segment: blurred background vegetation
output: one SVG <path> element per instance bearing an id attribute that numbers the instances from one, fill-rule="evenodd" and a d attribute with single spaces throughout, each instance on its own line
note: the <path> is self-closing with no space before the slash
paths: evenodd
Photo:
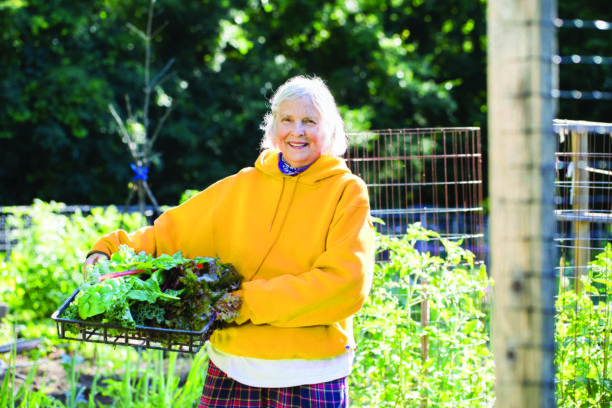
<path id="1" fill-rule="evenodd" d="M 154 146 L 154 155 L 148 182 L 160 204 L 176 204 L 184 190 L 205 188 L 220 178 L 252 164 L 259 151 L 260 125 L 273 91 L 289 77 L 300 74 L 320 76 L 328 83 L 346 118 L 348 130 L 457 126 L 480 126 L 483 131 L 483 145 L 486 152 L 486 0 L 156 0 L 154 28 L 160 28 L 152 43 L 151 76 L 157 75 L 173 59 L 166 77 L 154 89 L 150 117 L 153 129 L 169 106 L 173 108 Z M 108 108 L 111 103 L 123 117 L 128 115 L 125 98 L 128 94 L 134 115 L 143 107 L 145 43 L 129 25 L 145 31 L 150 0 L 121 1 L 117 0 L 0 0 L 0 205 L 29 205 L 36 199 L 83 205 L 124 204 L 132 175 L 130 153 Z M 559 34 L 560 54 L 612 56 L 612 31 L 562 29 Z M 612 91 L 612 71 L 608 65 L 561 68 L 561 89 Z M 612 8 L 604 1 L 559 0 L 560 18 L 612 21 Z M 610 101 L 560 101 L 559 119 L 610 121 Z"/>

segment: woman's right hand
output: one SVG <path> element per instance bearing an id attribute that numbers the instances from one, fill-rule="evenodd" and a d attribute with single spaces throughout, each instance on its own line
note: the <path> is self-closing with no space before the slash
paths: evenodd
<path id="1" fill-rule="evenodd" d="M 92 253 L 85 261 L 83 267 L 84 279 L 86 279 L 86 272 L 89 267 L 101 262 L 109 260 L 109 258 L 106 254 L 100 253 Z"/>

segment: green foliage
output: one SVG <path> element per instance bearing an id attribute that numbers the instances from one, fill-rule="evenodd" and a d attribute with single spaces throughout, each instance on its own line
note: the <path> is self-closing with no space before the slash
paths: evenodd
<path id="1" fill-rule="evenodd" d="M 145 302 L 139 302 L 132 306 L 130 310 L 136 325 L 143 326 L 147 326 L 151 324 L 150 322 L 155 325 L 161 325 L 165 320 L 165 309 L 161 305 L 153 303 Z"/>
<path id="2" fill-rule="evenodd" d="M 379 255 L 388 257 L 387 261 L 378 263 L 375 272 L 374 286 L 365 306 L 356 318 L 356 331 L 359 343 L 354 370 L 351 376 L 351 398 L 354 406 L 389 407 L 449 406 L 458 407 L 486 407 L 493 401 L 492 390 L 494 381 L 492 356 L 489 346 L 485 295 L 491 284 L 484 268 L 474 268 L 472 263 L 473 255 L 460 247 L 461 242 L 451 242 L 441 238 L 437 233 L 425 230 L 416 224 L 410 227 L 405 237 L 400 239 L 379 235 Z M 446 259 L 417 251 L 414 247 L 419 240 L 439 240 L 446 248 Z"/>
<path id="3" fill-rule="evenodd" d="M 36 200 L 31 207 L 4 208 L 8 215 L 7 224 L 11 229 L 11 238 L 16 241 L 8 259 L 0 262 L 0 299 L 10 305 L 11 314 L 19 321 L 29 321 L 48 318 L 79 285 L 83 279 L 82 265 L 86 254 L 100 236 L 118 228 L 121 223 L 127 228 L 137 229 L 142 223 L 142 217 L 138 214 L 132 215 L 119 213 L 115 207 L 104 208 L 93 208 L 90 215 L 85 216 L 78 210 L 73 214 L 65 213 L 66 208 L 64 204 L 52 202 L 48 203 Z"/>
<path id="4" fill-rule="evenodd" d="M 598 406 L 609 406 L 612 402 L 612 365 L 610 361 L 612 354 L 611 340 L 612 328 L 612 299 L 609 295 L 612 288 L 612 245 L 608 244 L 603 252 L 597 255 L 595 260 L 590 263 L 588 273 L 580 278 L 580 285 L 570 285 L 568 279 L 562 277 L 556 306 L 557 314 L 555 363 L 557 368 L 557 405 L 563 408 L 582 408 Z"/>
<path id="5" fill-rule="evenodd" d="M 43 386 L 36 390 L 34 388 L 34 378 L 38 369 L 37 355 L 34 363 L 25 379 L 17 379 L 16 369 L 17 365 L 17 351 L 14 346 L 10 351 L 5 375 L 0 376 L 0 406 L 8 408 L 25 407 L 37 407 L 62 408 L 62 405 L 58 403 L 54 398 L 47 395 L 47 391 Z"/>
<path id="6" fill-rule="evenodd" d="M 72 357 L 67 354 L 62 354 L 62 365 L 66 372 L 69 388 L 66 392 L 66 407 L 75 408 L 82 406 L 87 402 L 84 397 L 85 388 L 79 385 L 77 380 L 79 375 L 77 366 L 81 364 L 84 360 L 82 356 L 78 354 L 76 354 Z"/>
<path id="7" fill-rule="evenodd" d="M 149 326 L 192 331 L 201 331 L 210 320 L 217 310 L 221 311 L 219 318 L 229 322 L 237 316 L 241 301 L 233 296 L 225 296 L 238 289 L 241 283 L 241 278 L 232 264 L 222 264 L 219 258 L 199 257 L 192 259 L 183 257 L 181 250 L 172 255 L 165 254 L 155 257 L 143 251 L 137 254 L 132 248 L 122 244 L 117 252 L 113 254 L 108 262 L 101 262 L 88 269 L 86 281 L 80 285 L 78 294 L 61 317 L 114 324 L 133 329 L 137 326 L 137 319 L 133 316 L 132 311 L 137 312 L 138 320 Z M 161 286 L 168 290 L 162 292 Z M 156 304 L 159 308 L 148 306 Z"/>
<path id="8" fill-rule="evenodd" d="M 179 204 L 182 204 L 191 198 L 196 195 L 201 191 L 198 190 L 188 189 L 183 192 L 180 199 Z"/>
<path id="9" fill-rule="evenodd" d="M 165 359 L 162 351 L 147 351 L 138 356 L 139 369 L 133 370 L 130 363 L 126 362 L 124 374 L 120 379 L 111 378 L 103 380 L 102 394 L 113 398 L 115 408 L 130 408 L 135 407 L 144 408 L 167 407 L 172 405 L 178 407 L 196 407 L 204 384 L 206 365 L 208 359 L 206 353 L 199 353 L 192 357 L 187 357 L 187 361 L 183 360 L 181 364 L 187 364 L 190 368 L 185 383 L 179 386 L 180 377 L 176 374 L 181 365 L 178 359 L 178 353 L 170 353 Z"/>
<path id="10" fill-rule="evenodd" d="M 386 261 L 377 263 L 373 289 L 364 307 L 355 318 L 355 330 L 359 344 L 350 387 L 352 405 L 367 407 L 416 407 L 427 401 L 428 406 L 480 407 L 492 402 L 493 373 L 488 331 L 490 311 L 486 297 L 491 285 L 484 269 L 472 266 L 472 254 L 461 247 L 461 242 L 444 241 L 435 233 L 413 225 L 403 240 L 378 235 L 378 257 Z M 0 295 L 10 305 L 11 322 L 34 324 L 40 318 L 49 326 L 49 315 L 71 294 L 82 279 L 81 265 L 86 251 L 101 234 L 116 228 L 122 222 L 130 229 L 141 225 L 141 216 L 121 216 L 115 208 L 94 208 L 88 216 L 77 213 L 67 216 L 65 204 L 36 202 L 29 208 L 11 208 L 9 221 L 16 244 L 9 258 L 0 263 Z M 578 408 L 607 405 L 612 402 L 610 337 L 612 333 L 612 299 L 608 296 L 612 282 L 612 245 L 609 244 L 589 265 L 589 273 L 581 278 L 579 287 L 570 284 L 570 279 L 562 276 L 556 305 L 557 315 L 555 339 L 557 402 L 559 407 Z M 96 366 L 100 368 L 87 402 L 82 400 L 83 393 L 78 384 L 82 360 L 77 353 L 65 361 L 69 384 L 67 405 L 46 395 L 48 387 L 33 387 L 34 376 L 39 367 L 34 366 L 24 381 L 19 380 L 10 368 L 0 382 L 0 406 L 46 406 L 51 407 L 94 406 L 95 395 L 111 395 L 119 406 L 167 406 L 170 400 L 176 406 L 194 406 L 203 386 L 206 357 L 202 352 L 186 363 L 191 365 L 187 382 L 179 387 L 175 370 L 177 352 L 164 357 L 161 352 L 123 350 L 100 346 Z M 417 251 L 417 243 L 426 239 L 445 246 L 445 257 L 438 257 Z M 22 329 L 20 333 L 33 333 L 31 337 L 56 336 L 53 326 L 47 335 L 39 320 L 36 333 L 32 328 Z M 0 325 L 0 340 L 11 341 L 10 324 Z M 14 352 L 1 356 L 12 368 L 16 357 Z M 119 378 L 100 378 L 122 372 Z M 166 372 L 168 361 L 172 369 Z"/>
<path id="11" fill-rule="evenodd" d="M 95 345 L 94 356 L 91 363 L 95 370 L 91 388 L 87 391 L 79 381 L 87 362 L 82 353 L 86 347 L 78 347 L 73 354 L 62 354 L 62 365 L 66 374 L 67 389 L 61 400 L 49 395 L 48 382 L 57 380 L 43 378 L 40 383 L 34 380 L 37 371 L 41 369 L 36 363 L 31 369 L 24 381 L 16 380 L 14 370 L 15 352 L 9 360 L 10 371 L 0 382 L 0 406 L 10 408 L 40 407 L 51 408 L 92 408 L 106 406 L 100 404 L 98 397 L 110 397 L 113 402 L 111 406 L 118 408 L 152 408 L 174 406 L 183 408 L 196 407 L 203 387 L 208 356 L 204 351 L 194 356 L 171 353 L 166 356 L 162 351 L 123 349 L 121 353 L 111 347 Z M 104 364 L 113 360 L 113 365 Z M 187 371 L 186 377 L 181 376 Z"/>
<path id="12" fill-rule="evenodd" d="M 350 131 L 411 127 L 486 124 L 485 3 L 465 0 L 423 1 L 326 0 L 304 1 L 250 1 L 242 0 L 185 2 L 178 0 L 157 0 L 154 27 L 164 26 L 151 45 L 151 79 L 160 74 L 169 60 L 175 60 L 165 80 L 154 89 L 150 109 L 151 129 L 155 129 L 170 102 L 174 108 L 155 143 L 154 161 L 149 173 L 149 184 L 159 203 L 175 203 L 186 189 L 202 190 L 213 182 L 255 162 L 262 133 L 259 129 L 271 93 L 288 78 L 298 74 L 317 75 L 326 80 L 338 101 Z M 112 103 L 121 117 L 143 117 L 145 45 L 128 23 L 145 33 L 149 1 L 94 0 L 67 4 L 59 0 L 28 0 L 26 8 L 18 1 L 0 3 L 0 24 L 3 28 L 0 50 L 0 152 L 0 205 L 25 204 L 36 198 L 82 204 L 103 205 L 125 202 L 131 177 L 130 156 L 107 106 Z M 127 113 L 126 96 L 134 110 Z"/>

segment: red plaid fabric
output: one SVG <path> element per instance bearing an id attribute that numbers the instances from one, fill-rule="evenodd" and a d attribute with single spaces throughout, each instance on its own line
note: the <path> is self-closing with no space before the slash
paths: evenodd
<path id="1" fill-rule="evenodd" d="M 198 408 L 344 408 L 348 407 L 348 382 L 347 377 L 324 383 L 282 388 L 263 388 L 253 387 L 239 383 L 228 376 L 210 361 L 203 391 Z"/>

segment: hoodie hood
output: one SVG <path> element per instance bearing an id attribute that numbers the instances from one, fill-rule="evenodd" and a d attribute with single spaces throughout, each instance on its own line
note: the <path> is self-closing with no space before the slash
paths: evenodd
<path id="1" fill-rule="evenodd" d="M 260 154 L 255 164 L 255 168 L 272 177 L 296 177 L 299 183 L 314 184 L 329 177 L 342 174 L 349 174 L 351 173 L 345 162 L 342 158 L 325 153 L 311 165 L 308 169 L 296 176 L 287 176 L 281 173 L 278 167 L 278 158 L 279 150 L 273 149 L 267 149 Z"/>

